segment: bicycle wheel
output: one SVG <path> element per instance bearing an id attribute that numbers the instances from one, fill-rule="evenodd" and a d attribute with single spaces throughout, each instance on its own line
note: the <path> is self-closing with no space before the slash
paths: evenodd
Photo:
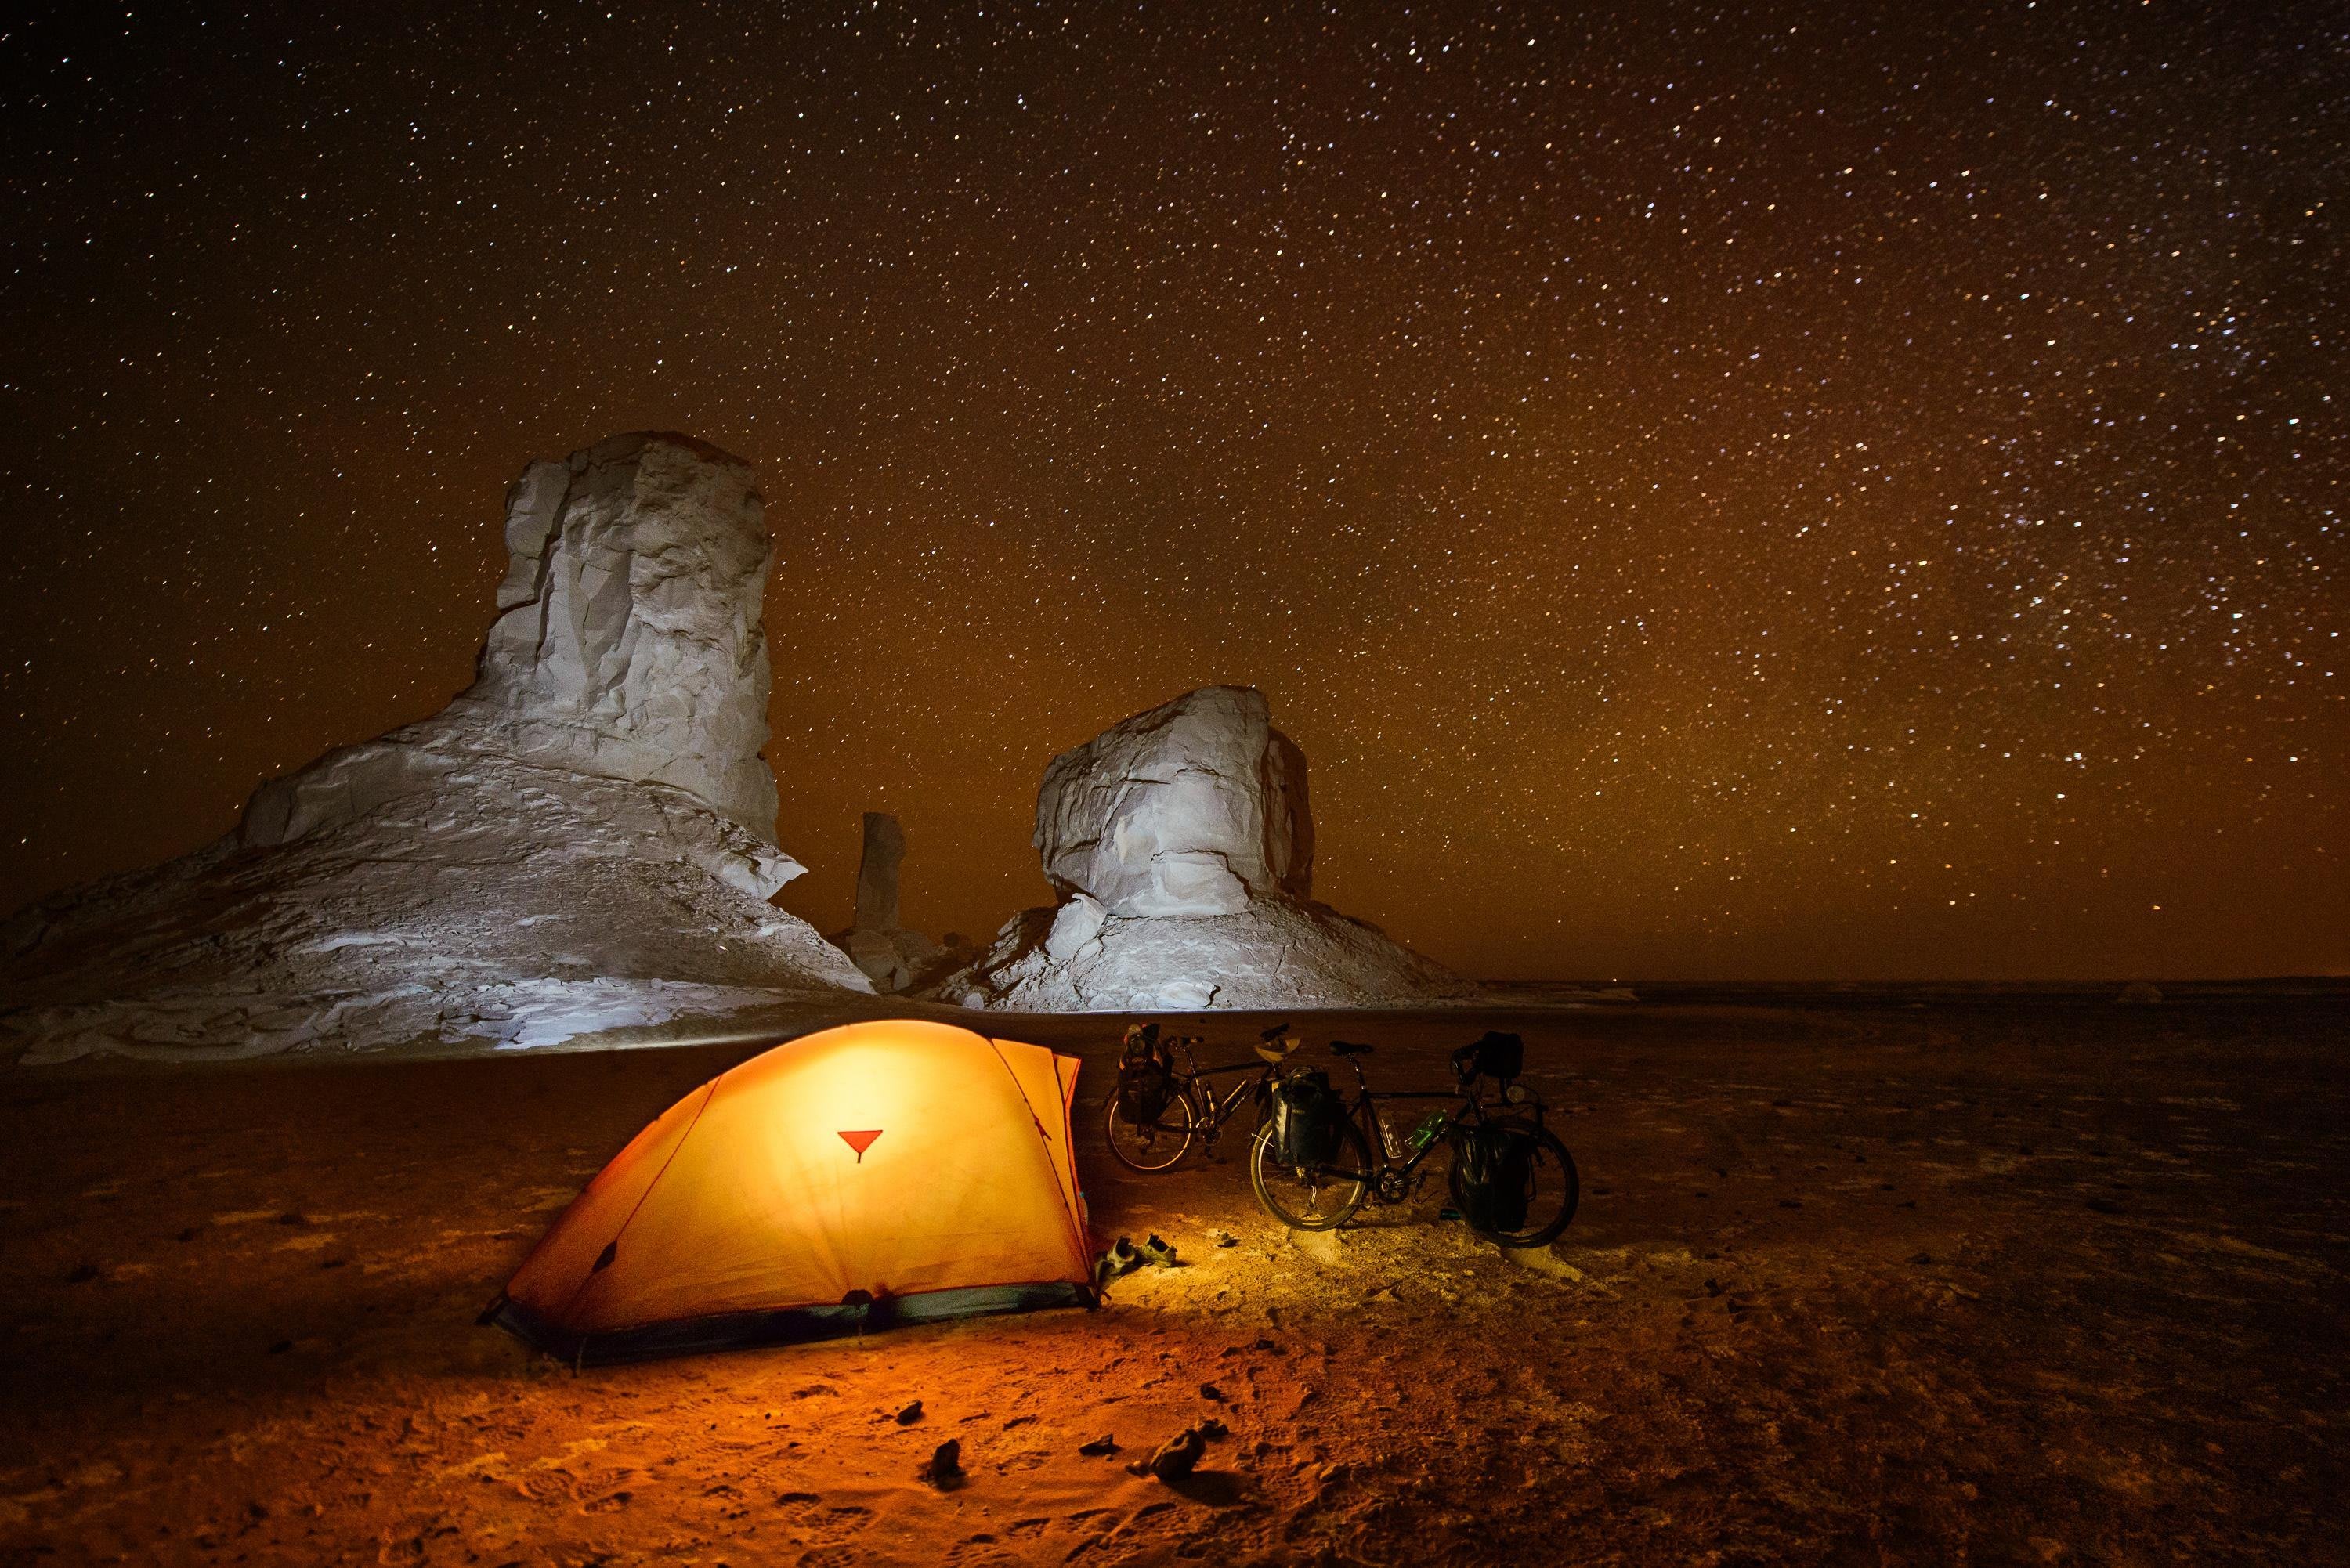
<path id="1" fill-rule="evenodd" d="M 1148 1125 L 1139 1125 L 1125 1118 L 1115 1093 L 1106 1104 L 1105 1132 L 1109 1149 L 1119 1162 L 1135 1170 L 1147 1173 L 1169 1169 L 1187 1152 L 1195 1132 L 1195 1112 L 1187 1095 L 1171 1094 L 1156 1119 Z"/>
<path id="2" fill-rule="evenodd" d="M 1513 1119 L 1492 1125 L 1506 1127 L 1534 1142 L 1526 1176 L 1526 1205 L 1523 1225 L 1505 1231 L 1478 1229 L 1478 1233 L 1503 1247 L 1519 1251 L 1544 1246 L 1555 1239 L 1571 1221 L 1579 1205 L 1579 1175 L 1571 1155 L 1549 1129 Z M 1464 1199 L 1459 1158 L 1455 1157 L 1448 1178 L 1453 1207 L 1465 1216 L 1473 1210 Z"/>
<path id="3" fill-rule="evenodd" d="M 1374 1176 L 1368 1147 L 1357 1125 L 1350 1118 L 1342 1125 L 1339 1149 L 1331 1163 L 1300 1168 L 1284 1165 L 1271 1147 L 1274 1127 L 1269 1119 L 1253 1138 L 1250 1166 L 1252 1189 L 1265 1211 L 1292 1230 L 1327 1231 L 1345 1223 L 1363 1203 Z"/>

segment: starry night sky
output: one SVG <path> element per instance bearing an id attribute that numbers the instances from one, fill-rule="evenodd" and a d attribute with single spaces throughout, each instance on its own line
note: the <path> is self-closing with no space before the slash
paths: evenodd
<path id="1" fill-rule="evenodd" d="M 432 711 L 467 681 L 500 570 L 502 492 L 525 463 L 629 428 L 682 429 L 756 462 L 780 549 L 769 605 L 781 842 L 813 868 L 782 900 L 827 930 L 846 923 L 862 808 L 903 817 L 909 923 L 981 936 L 1045 892 L 1026 837 L 1049 756 L 1194 684 L 1256 683 L 1312 761 L 1321 896 L 1471 973 L 1555 977 L 2210 975 L 2350 971 L 2345 201 L 2350 150 L 2350 16 L 2338 5 L 2178 6 L 1624 7 L 1561 23 L 1549 6 L 1003 5 L 933 9 L 650 5 L 229 10 L 68 5 L 2 26 L 0 474 L 13 523 L 0 581 L 0 705 L 9 738 L 0 904 L 182 851 L 224 830 L 258 779 Z"/>

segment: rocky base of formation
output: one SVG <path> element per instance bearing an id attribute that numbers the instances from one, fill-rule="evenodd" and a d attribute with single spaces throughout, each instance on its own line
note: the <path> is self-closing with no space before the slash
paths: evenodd
<path id="1" fill-rule="evenodd" d="M 1031 1011 L 1125 1012 L 1222 1010 L 1339 1009 L 1473 1002 L 1476 987 L 1433 961 L 1408 950 L 1372 926 L 1311 901 L 1263 897 L 1236 913 L 1190 917 L 1116 916 L 1085 894 L 1055 908 L 1030 909 L 1008 922 L 986 953 L 931 989 L 936 999 L 968 1007 Z"/>
<path id="2" fill-rule="evenodd" d="M 224 1059 L 318 1047 L 441 1052 L 551 1045 L 581 1034 L 733 1011 L 797 992 L 870 992 L 866 979 L 807 924 L 770 907 L 760 889 L 797 870 L 785 857 L 680 790 L 588 777 L 491 755 L 439 752 L 402 761 L 432 783 L 280 846 L 247 846 L 234 835 L 162 867 L 110 878 L 25 911 L 1 934 L 0 995 L 27 1064 L 103 1052 L 155 1059 Z"/>
<path id="3" fill-rule="evenodd" d="M 912 992 L 933 983 L 942 972 L 962 966 L 971 956 L 967 948 L 957 953 L 919 931 L 899 928 L 882 930 L 853 929 L 834 934 L 827 940 L 846 955 L 879 994 Z"/>

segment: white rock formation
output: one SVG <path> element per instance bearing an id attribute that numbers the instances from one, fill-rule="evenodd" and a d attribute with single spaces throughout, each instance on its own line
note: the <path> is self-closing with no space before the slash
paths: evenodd
<path id="1" fill-rule="evenodd" d="M 1123 1011 L 1373 1006 L 1469 999 L 1474 988 L 1441 967 L 1310 898 L 1314 840 L 1303 752 L 1270 723 L 1266 700 L 1252 688 L 1215 687 L 1194 691 L 1122 722 L 1051 763 L 1039 793 L 1035 839 L 1046 877 L 1064 899 L 1055 909 L 1028 910 L 1005 925 L 989 951 L 935 987 L 934 995 L 966 1006 L 1047 1011 Z"/>
<path id="2" fill-rule="evenodd" d="M 893 814 L 868 812 L 863 815 L 863 843 L 855 903 L 855 924 L 829 940 L 846 953 L 879 992 L 893 993 L 912 988 L 927 970 L 937 969 L 942 950 L 924 934 L 899 926 L 899 873 L 907 847 L 903 829 Z"/>
<path id="3" fill-rule="evenodd" d="M 1088 894 L 1108 914 L 1124 917 L 1237 914 L 1261 896 L 1310 897 L 1313 840 L 1304 755 L 1292 741 L 1271 727 L 1266 700 L 1253 688 L 1214 687 L 1196 691 L 1122 722 L 1050 763 L 1039 792 L 1035 838 L 1048 879 L 1061 895 Z"/>
<path id="4" fill-rule="evenodd" d="M 348 819 L 441 769 L 445 755 L 490 753 L 568 773 L 677 787 L 762 840 L 774 832 L 777 788 L 764 758 L 770 674 L 762 609 L 772 552 L 751 468 L 740 460 L 680 435 L 619 435 L 567 460 L 534 462 L 509 491 L 504 532 L 510 560 L 473 683 L 433 718 L 328 756 L 255 792 L 239 833 L 246 845 L 279 844 Z M 778 867 L 763 898 L 800 870 Z"/>
<path id="5" fill-rule="evenodd" d="M 432 717 L 327 756 L 257 789 L 234 833 L 181 859 L 66 892 L 19 914 L 0 935 L 0 1002 L 31 1063 L 104 1051 L 188 1060 L 314 1047 L 461 1049 L 553 1044 L 579 1034 L 777 1001 L 777 991 L 838 997 L 870 986 L 815 929 L 765 903 L 801 867 L 771 841 L 777 793 L 764 758 L 769 674 L 762 607 L 771 551 L 761 501 L 742 460 L 680 435 L 636 433 L 528 469 L 508 495 L 509 568 L 473 685 Z"/>

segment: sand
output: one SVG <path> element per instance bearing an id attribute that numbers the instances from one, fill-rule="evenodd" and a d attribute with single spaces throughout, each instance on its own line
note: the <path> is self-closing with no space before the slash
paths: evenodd
<path id="1" fill-rule="evenodd" d="M 992 1023 L 1087 1056 L 1079 1143 L 1097 1230 L 1172 1241 L 1188 1266 L 1131 1275 L 1106 1306 L 574 1375 L 473 1319 L 559 1206 L 646 1120 L 751 1044 L 433 1062 L 16 1069 L 0 1089 L 0 1562 L 520 1563 L 2173 1562 L 2341 1560 L 2350 1121 L 2342 1057 L 2348 995 L 2339 987 L 2178 993 L 2158 1007 L 2115 1008 L 2104 992 L 1688 992 L 1617 1007 L 1301 1018 L 1308 1040 L 1369 1038 L 1378 1081 L 1425 1083 L 1446 1049 L 1490 1026 L 1516 1028 L 1586 1185 L 1583 1213 L 1551 1254 L 1512 1262 L 1421 1205 L 1301 1247 L 1253 1206 L 1233 1137 L 1212 1162 L 1145 1178 L 1114 1168 L 1097 1137 L 1118 1020 L 993 1017 Z M 1180 1487 L 1129 1475 L 1123 1464 L 1208 1417 L 1231 1428 Z M 952 1490 L 917 1478 L 949 1437 L 968 1474 Z M 1225 1014 L 1201 1023 L 1233 1054 L 1264 1021 Z"/>

